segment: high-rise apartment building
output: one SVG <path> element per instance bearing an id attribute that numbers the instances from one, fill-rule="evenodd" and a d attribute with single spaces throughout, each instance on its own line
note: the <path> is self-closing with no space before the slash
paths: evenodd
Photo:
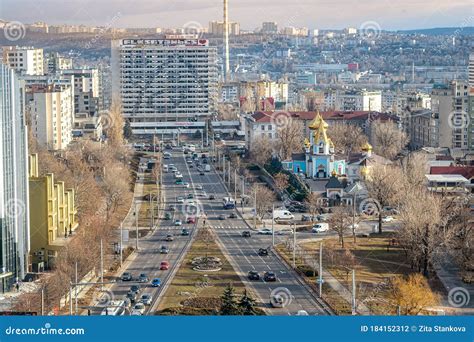
<path id="1" fill-rule="evenodd" d="M 127 39 L 112 41 L 112 98 L 116 97 L 121 101 L 124 118 L 129 120 L 134 133 L 143 135 L 159 133 L 166 134 L 174 134 L 180 129 L 182 133 L 196 133 L 195 127 L 204 127 L 206 121 L 214 115 L 217 98 L 218 82 L 217 51 L 215 47 L 210 47 L 208 41 L 204 39 Z"/>
<path id="2" fill-rule="evenodd" d="M 27 131 L 24 114 L 24 96 L 23 89 L 13 69 L 0 63 L 0 292 L 9 291 L 16 281 L 23 279 L 28 268 L 29 240 L 29 219 L 27 163 Z"/>
<path id="3" fill-rule="evenodd" d="M 468 72 L 468 79 L 469 87 L 472 89 L 474 89 L 474 53 L 471 53 L 469 57 Z"/>
<path id="4" fill-rule="evenodd" d="M 29 75 L 44 75 L 44 70 L 43 49 L 31 47 L 9 46 L 4 46 L 3 49 L 3 63 L 7 65 L 15 70 L 20 74 Z"/>
<path id="5" fill-rule="evenodd" d="M 263 22 L 262 24 L 262 28 L 261 32 L 265 34 L 277 34 L 278 32 L 278 24 L 275 22 Z"/>
<path id="6" fill-rule="evenodd" d="M 71 69 L 69 70 L 62 70 L 61 74 L 68 76 L 73 76 L 74 88 L 74 113 L 78 116 L 94 116 L 98 114 L 99 108 L 99 73 L 98 69 Z"/>
<path id="7" fill-rule="evenodd" d="M 224 23 L 221 21 L 212 21 L 210 22 L 209 23 L 209 28 L 208 30 L 209 34 L 219 36 L 219 37 L 223 36 L 224 32 Z M 240 24 L 237 22 L 229 22 L 229 35 L 239 35 L 240 33 Z"/>

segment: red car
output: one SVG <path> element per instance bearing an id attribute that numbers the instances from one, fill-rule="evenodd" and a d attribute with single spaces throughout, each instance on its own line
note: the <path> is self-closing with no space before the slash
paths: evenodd
<path id="1" fill-rule="evenodd" d="M 167 261 L 162 261 L 160 265 L 160 270 L 168 270 L 170 266 L 169 262 Z"/>
<path id="2" fill-rule="evenodd" d="M 187 223 L 189 224 L 193 224 L 196 223 L 196 218 L 194 217 L 188 217 L 187 219 Z"/>

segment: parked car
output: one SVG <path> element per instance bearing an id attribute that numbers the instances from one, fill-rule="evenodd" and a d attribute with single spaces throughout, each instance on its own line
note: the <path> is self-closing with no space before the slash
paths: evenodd
<path id="1" fill-rule="evenodd" d="M 160 247 L 160 254 L 168 254 L 169 252 L 169 247 L 163 245 L 163 246 Z"/>
<path id="2" fill-rule="evenodd" d="M 260 280 L 260 276 L 258 272 L 256 271 L 249 271 L 248 274 L 248 279 L 251 280 Z"/>
<path id="3" fill-rule="evenodd" d="M 133 279 L 133 277 L 131 273 L 129 272 L 124 272 L 121 277 L 121 280 L 124 281 L 132 281 Z"/>
<path id="4" fill-rule="evenodd" d="M 264 273 L 264 281 L 269 282 L 273 282 L 277 280 L 276 275 L 274 272 L 268 271 Z"/>
<path id="5" fill-rule="evenodd" d="M 140 299 L 141 300 L 139 301 L 145 305 L 151 305 L 152 301 L 152 295 L 147 293 L 148 294 L 143 294 Z"/>
<path id="6" fill-rule="evenodd" d="M 384 223 L 388 223 L 393 221 L 395 219 L 391 216 L 387 216 L 382 219 L 382 220 Z"/>
<path id="7" fill-rule="evenodd" d="M 162 261 L 160 264 L 160 270 L 168 270 L 170 266 L 169 262 L 167 261 Z"/>
<path id="8" fill-rule="evenodd" d="M 258 253 L 259 256 L 268 256 L 268 250 L 265 248 L 259 248 Z"/>
<path id="9" fill-rule="evenodd" d="M 149 281 L 148 277 L 145 273 L 141 273 L 139 276 L 138 281 L 144 283 Z"/>
<path id="10" fill-rule="evenodd" d="M 246 238 L 251 237 L 251 235 L 250 231 L 243 231 L 241 235 Z"/>
<path id="11" fill-rule="evenodd" d="M 157 287 L 161 286 L 161 279 L 159 278 L 154 278 L 151 283 L 152 288 L 153 287 Z"/>

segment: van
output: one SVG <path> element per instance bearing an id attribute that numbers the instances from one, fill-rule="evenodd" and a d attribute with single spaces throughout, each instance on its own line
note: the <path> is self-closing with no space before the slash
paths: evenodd
<path id="1" fill-rule="evenodd" d="M 286 210 L 274 210 L 273 215 L 275 222 L 286 222 L 290 221 L 294 219 L 294 216 L 290 211 Z"/>
<path id="2" fill-rule="evenodd" d="M 314 225 L 311 231 L 313 232 L 311 233 L 318 233 L 325 232 L 329 231 L 329 224 L 327 223 L 319 223 Z"/>
<path id="3" fill-rule="evenodd" d="M 211 170 L 211 168 L 209 164 L 206 164 L 205 166 L 205 170 L 204 168 L 205 172 L 210 172 Z"/>

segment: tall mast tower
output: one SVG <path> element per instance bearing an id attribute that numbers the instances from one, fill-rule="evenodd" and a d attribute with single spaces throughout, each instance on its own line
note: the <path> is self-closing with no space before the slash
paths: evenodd
<path id="1" fill-rule="evenodd" d="M 228 81 L 230 74 L 230 69 L 229 48 L 229 32 L 228 11 L 228 0 L 224 0 L 224 18 L 223 22 L 224 30 L 223 28 L 224 40 L 224 73 L 224 81 Z"/>

